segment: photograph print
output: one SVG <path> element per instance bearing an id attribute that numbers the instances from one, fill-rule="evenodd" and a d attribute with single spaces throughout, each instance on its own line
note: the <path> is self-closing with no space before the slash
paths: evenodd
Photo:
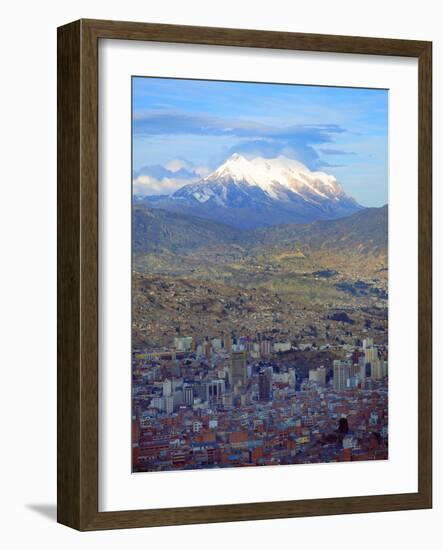
<path id="1" fill-rule="evenodd" d="M 132 472 L 145 472 L 381 460 L 388 460 L 388 90 L 323 86 L 177 79 L 140 76 L 132 78 Z"/>

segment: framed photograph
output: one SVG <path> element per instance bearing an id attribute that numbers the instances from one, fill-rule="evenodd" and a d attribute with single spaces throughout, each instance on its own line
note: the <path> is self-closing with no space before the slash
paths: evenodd
<path id="1" fill-rule="evenodd" d="M 58 522 L 80 530 L 123 528 L 430 508 L 432 504 L 431 244 L 432 88 L 431 42 L 88 20 L 81 20 L 58 28 Z"/>

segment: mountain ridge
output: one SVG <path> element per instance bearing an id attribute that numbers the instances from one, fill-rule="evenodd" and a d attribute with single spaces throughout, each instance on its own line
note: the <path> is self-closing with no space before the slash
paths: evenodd
<path id="1" fill-rule="evenodd" d="M 228 288 L 259 289 L 277 293 L 298 304 L 327 303 L 356 305 L 358 299 L 353 293 L 370 293 L 367 303 L 376 303 L 387 292 L 388 260 L 387 238 L 388 206 L 362 210 L 346 218 L 318 221 L 307 224 L 292 224 L 249 230 L 239 229 L 206 219 L 149 208 L 145 205 L 136 203 L 133 212 L 133 272 L 162 277 L 176 277 L 189 280 L 221 284 Z"/>
<path id="2" fill-rule="evenodd" d="M 287 224 L 250 230 L 234 228 L 225 224 L 186 214 L 169 212 L 138 203 L 133 206 L 133 248 L 135 253 L 147 253 L 167 250 L 173 253 L 220 245 L 237 245 L 245 247 L 260 246 L 278 246 L 282 248 L 308 245 L 316 249 L 340 250 L 348 248 L 353 248 L 363 254 L 368 252 L 387 253 L 388 205 L 363 209 L 347 217 L 333 220 L 320 220 L 306 224 Z"/>

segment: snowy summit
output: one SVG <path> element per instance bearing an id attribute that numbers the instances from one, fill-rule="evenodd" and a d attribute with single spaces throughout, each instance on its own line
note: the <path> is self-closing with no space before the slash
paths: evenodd
<path id="1" fill-rule="evenodd" d="M 168 198 L 153 204 L 153 206 L 225 222 L 240 227 L 254 227 L 260 225 L 273 225 L 281 223 L 305 223 L 320 219 L 333 219 L 349 215 L 362 208 L 355 200 L 347 195 L 334 176 L 320 171 L 312 171 L 299 161 L 282 156 L 271 158 L 257 157 L 249 160 L 236 152 L 214 171 L 196 183 L 184 185 Z"/>
<path id="2" fill-rule="evenodd" d="M 243 156 L 235 153 L 219 167 L 200 182 L 191 186 L 185 190 L 190 191 L 190 187 L 196 188 L 194 196 L 200 202 L 204 202 L 215 196 L 211 184 L 213 182 L 223 183 L 227 186 L 234 184 L 260 188 L 270 199 L 287 201 L 291 200 L 291 193 L 310 201 L 314 202 L 326 199 L 339 199 L 345 195 L 343 190 L 336 180 L 334 176 L 318 171 L 313 172 L 299 161 L 282 156 L 269 159 L 259 157 L 249 160 Z M 220 204 L 225 202 L 223 197 L 218 197 Z"/>

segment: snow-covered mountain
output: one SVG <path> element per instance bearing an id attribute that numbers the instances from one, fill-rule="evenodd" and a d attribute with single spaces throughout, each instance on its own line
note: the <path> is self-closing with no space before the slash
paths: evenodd
<path id="1" fill-rule="evenodd" d="M 347 195 L 334 176 L 318 171 L 312 171 L 300 162 L 281 156 L 271 159 L 258 157 L 250 160 L 238 154 L 234 154 L 213 172 L 199 182 L 183 186 L 167 199 L 147 200 L 150 205 L 170 210 L 188 213 L 205 218 L 213 219 L 239 227 L 248 228 L 286 223 L 304 223 L 320 219 L 332 219 L 347 216 L 362 208 L 355 200 Z"/>
<path id="2" fill-rule="evenodd" d="M 224 163 L 200 182 L 195 184 L 186 185 L 174 194 L 174 198 L 184 198 L 202 203 L 212 200 L 218 204 L 228 207 L 232 206 L 229 195 L 235 190 L 242 195 L 262 196 L 264 200 L 268 199 L 285 202 L 302 199 L 313 204 L 321 204 L 326 200 L 338 201 L 348 198 L 334 176 L 321 172 L 312 172 L 304 165 L 298 161 L 281 156 L 271 159 L 267 159 L 259 157 L 249 160 L 238 154 L 234 154 Z"/>

